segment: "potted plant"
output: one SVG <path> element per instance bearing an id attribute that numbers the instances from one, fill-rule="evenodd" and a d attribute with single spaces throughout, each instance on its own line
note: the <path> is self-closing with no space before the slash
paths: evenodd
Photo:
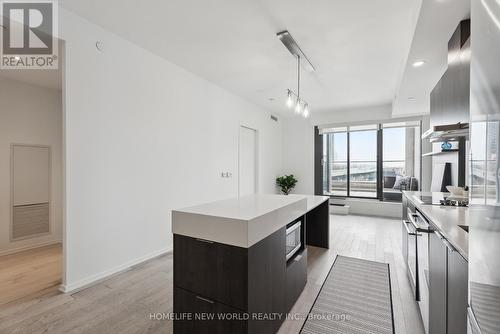
<path id="1" fill-rule="evenodd" d="M 283 175 L 285 176 L 281 176 L 276 179 L 276 184 L 284 195 L 288 195 L 293 189 L 296 185 L 298 181 L 294 176 L 295 175 Z"/>

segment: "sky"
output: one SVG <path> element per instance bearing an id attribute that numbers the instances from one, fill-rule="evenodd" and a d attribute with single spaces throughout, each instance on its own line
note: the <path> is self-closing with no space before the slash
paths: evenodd
<path id="1" fill-rule="evenodd" d="M 376 161 L 377 149 L 377 139 L 376 130 L 370 131 L 359 131 L 350 133 L 351 161 Z M 384 160 L 405 160 L 405 128 L 389 128 L 383 130 L 384 136 L 383 151 L 384 149 Z M 334 133 L 335 158 L 337 160 L 347 160 L 347 133 Z"/>

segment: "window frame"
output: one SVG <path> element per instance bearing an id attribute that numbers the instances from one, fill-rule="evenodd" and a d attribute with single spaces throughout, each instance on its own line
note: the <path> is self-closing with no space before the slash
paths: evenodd
<path id="1" fill-rule="evenodd" d="M 328 196 L 331 198 L 342 199 L 346 198 L 363 199 L 384 201 L 383 174 L 384 157 L 383 156 L 383 130 L 389 128 L 418 127 L 419 135 L 421 139 L 422 131 L 422 120 L 413 120 L 408 122 L 396 121 L 391 121 L 372 123 L 345 125 L 324 129 L 320 129 L 316 126 L 315 134 L 321 139 L 315 143 L 321 145 L 321 154 L 319 158 L 319 165 L 321 169 L 321 187 L 317 187 L 315 191 L 317 195 Z M 351 196 L 351 176 L 350 172 L 351 158 L 351 154 L 350 145 L 351 141 L 350 134 L 352 132 L 353 132 L 376 130 L 377 141 L 376 146 L 377 151 L 376 156 L 376 197 L 358 196 Z M 341 195 L 325 194 L 324 189 L 323 176 L 324 164 L 332 163 L 328 160 L 329 151 L 329 142 L 327 139 L 328 145 L 326 151 L 327 158 L 324 162 L 323 148 L 324 142 L 324 134 L 343 133 L 345 132 L 347 136 L 346 144 L 347 158 L 347 196 Z M 418 179 L 418 188 L 421 189 L 422 169 L 422 157 L 420 153 L 418 162 L 419 166 L 419 176 L 415 175 Z M 420 150 L 423 144 L 420 139 Z M 327 181 L 329 186 L 331 181 Z M 315 163 L 318 164 L 317 158 Z M 351 128 L 355 129 L 351 132 Z M 372 129 L 369 128 L 371 125 Z"/>

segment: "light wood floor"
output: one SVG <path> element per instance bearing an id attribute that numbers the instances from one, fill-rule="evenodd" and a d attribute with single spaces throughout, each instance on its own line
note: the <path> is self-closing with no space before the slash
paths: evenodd
<path id="1" fill-rule="evenodd" d="M 13 301 L 20 300 L 35 294 L 42 294 L 58 288 L 62 277 L 62 248 L 61 244 L 55 244 L 0 257 L 0 306 Z"/>
<path id="2" fill-rule="evenodd" d="M 173 258 L 168 254 L 131 269 L 106 281 L 74 294 L 61 294 L 54 292 L 25 301 L 0 307 L 0 333 L 48 333 L 52 334 L 65 333 L 120 334 L 131 333 L 172 333 L 172 322 L 167 320 L 150 320 L 150 313 L 172 313 Z M 401 231 L 399 221 L 379 218 L 352 216 L 332 216 L 331 242 L 332 248 L 328 250 L 309 247 L 308 282 L 303 293 L 291 312 L 308 312 L 337 254 L 390 263 L 396 333 L 409 334 L 422 334 L 423 330 L 417 307 L 412 297 L 401 254 Z M 302 324 L 297 321 L 288 320 L 281 327 L 280 334 L 298 333 Z"/>

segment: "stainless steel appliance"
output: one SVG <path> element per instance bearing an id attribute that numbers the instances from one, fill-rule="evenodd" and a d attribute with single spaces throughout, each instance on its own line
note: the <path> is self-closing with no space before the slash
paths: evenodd
<path id="1" fill-rule="evenodd" d="M 412 218 L 412 223 L 415 225 L 417 233 L 417 266 L 418 276 L 417 274 L 418 282 L 418 302 L 424 326 L 425 332 L 429 334 L 429 233 L 432 232 L 429 224 L 425 217 L 422 216 L 418 209 Z"/>
<path id="2" fill-rule="evenodd" d="M 415 299 L 418 303 L 421 313 L 426 333 L 429 333 L 429 241 L 429 234 L 433 232 L 429 223 L 425 217 L 408 201 L 404 201 L 404 206 L 407 210 L 404 212 L 403 227 L 403 251 L 404 259 L 407 265 L 409 278 L 414 292 Z"/>
<path id="3" fill-rule="evenodd" d="M 478 0 L 471 2 L 471 90 L 470 109 L 471 115 L 470 132 L 471 157 L 470 174 L 470 215 L 471 223 L 469 229 L 469 333 L 500 333 L 500 160 L 500 2 L 496 0 Z"/>
<path id="4" fill-rule="evenodd" d="M 412 222 L 414 221 L 415 209 L 410 205 L 412 204 L 407 204 L 406 212 L 404 212 L 404 218 L 402 222 L 403 244 L 403 253 L 405 262 L 407 265 L 407 272 L 416 301 L 419 299 L 418 283 L 417 252 L 417 238 L 418 234 L 416 225 Z"/>
<path id="5" fill-rule="evenodd" d="M 293 257 L 302 247 L 302 241 L 303 243 L 302 236 L 303 236 L 302 229 L 302 220 L 297 221 L 292 223 L 287 226 L 286 233 L 286 259 L 287 261 Z"/>

